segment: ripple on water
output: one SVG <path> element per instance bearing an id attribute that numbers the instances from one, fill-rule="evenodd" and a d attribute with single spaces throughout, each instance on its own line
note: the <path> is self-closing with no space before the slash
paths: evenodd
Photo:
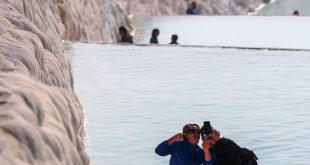
<path id="1" fill-rule="evenodd" d="M 154 148 L 162 141 L 181 131 L 184 124 L 190 122 L 201 123 L 205 120 L 209 120 L 221 132 L 222 136 L 232 138 L 240 145 L 254 150 L 258 157 L 260 165 L 308 165 L 308 159 L 310 155 L 310 101 L 310 79 L 309 75 L 310 69 L 310 57 L 308 52 L 295 51 L 241 50 L 229 49 L 178 47 L 156 46 L 148 47 L 89 44 L 73 44 L 71 50 L 75 83 L 75 88 L 82 102 L 89 122 L 87 128 L 90 140 L 87 146 L 93 164 L 146 164 L 167 164 L 169 158 L 162 158 L 154 154 Z M 90 49 L 90 53 L 84 54 Z"/>

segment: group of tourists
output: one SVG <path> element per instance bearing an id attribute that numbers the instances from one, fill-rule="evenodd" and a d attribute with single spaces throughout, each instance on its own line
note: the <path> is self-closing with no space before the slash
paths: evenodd
<path id="1" fill-rule="evenodd" d="M 124 26 L 121 26 L 119 29 L 119 35 L 118 42 L 121 43 L 133 43 L 133 38 L 132 36 Z M 192 1 L 192 2 L 188 4 L 188 7 L 186 11 L 186 14 L 190 15 L 194 15 L 198 14 L 198 12 L 197 5 L 195 1 Z M 149 43 L 152 44 L 159 44 L 158 39 L 158 37 L 160 33 L 159 29 L 156 28 L 152 30 L 150 41 Z M 172 34 L 171 37 L 171 42 L 168 44 L 178 44 L 177 39 L 178 41 L 178 35 L 176 34 Z"/>
<path id="2" fill-rule="evenodd" d="M 132 44 L 133 42 L 133 38 L 132 36 L 124 26 L 121 26 L 119 29 L 119 35 L 118 42 L 121 43 L 127 43 Z M 160 30 L 156 28 L 152 30 L 150 41 L 149 43 L 152 44 L 159 44 L 158 39 L 159 33 L 160 35 Z M 178 44 L 177 39 L 178 41 L 178 35 L 174 34 L 171 37 L 171 42 L 168 44 Z"/>

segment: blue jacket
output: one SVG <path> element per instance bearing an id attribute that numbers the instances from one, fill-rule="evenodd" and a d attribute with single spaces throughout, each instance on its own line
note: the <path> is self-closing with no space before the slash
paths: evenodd
<path id="1" fill-rule="evenodd" d="M 196 9 L 187 9 L 186 12 L 186 14 L 190 15 L 194 15 L 198 14 L 198 10 Z"/>
<path id="2" fill-rule="evenodd" d="M 204 151 L 197 145 L 195 145 L 195 146 L 187 141 L 183 140 L 174 142 L 173 144 L 169 145 L 167 140 L 159 144 L 155 150 L 156 153 L 161 156 L 171 155 L 170 161 L 170 165 L 202 165 L 200 164 L 207 165 L 216 165 L 215 153 L 213 151 L 211 152 L 212 158 L 210 161 L 206 161 L 204 155 Z"/>

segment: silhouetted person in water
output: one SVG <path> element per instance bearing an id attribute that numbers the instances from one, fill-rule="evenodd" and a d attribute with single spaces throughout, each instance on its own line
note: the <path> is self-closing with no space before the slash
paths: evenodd
<path id="1" fill-rule="evenodd" d="M 127 29 L 123 26 L 122 25 L 119 29 L 119 34 L 121 38 L 120 39 L 118 42 L 123 43 L 133 43 L 133 37 L 128 33 Z"/>
<path id="2" fill-rule="evenodd" d="M 160 33 L 159 29 L 155 28 L 157 29 L 153 29 L 152 31 L 152 35 L 150 41 L 151 44 L 158 44 L 158 40 L 157 37 L 158 37 Z"/>
<path id="3" fill-rule="evenodd" d="M 195 1 L 192 1 L 189 6 L 187 10 L 186 9 L 186 14 L 190 15 L 194 15 L 198 14 L 197 5 Z"/>
<path id="4" fill-rule="evenodd" d="M 175 34 L 174 33 L 171 37 L 171 42 L 168 44 L 178 44 L 177 39 L 178 41 L 178 36 Z"/>
<path id="5" fill-rule="evenodd" d="M 297 10 L 295 10 L 292 15 L 297 16 L 299 16 L 299 11 Z"/>

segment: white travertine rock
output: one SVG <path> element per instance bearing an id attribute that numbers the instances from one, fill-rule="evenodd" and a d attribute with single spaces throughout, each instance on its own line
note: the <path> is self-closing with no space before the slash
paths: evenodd
<path id="1" fill-rule="evenodd" d="M 117 34 L 118 34 L 118 30 L 120 26 L 124 26 L 128 28 L 128 30 L 132 30 L 130 19 L 128 16 L 128 12 L 123 9 L 119 4 L 111 1 L 105 1 L 99 0 L 101 1 L 100 5 L 101 5 L 102 14 L 101 17 L 104 23 L 104 26 L 101 28 L 105 29 L 108 39 L 103 40 L 103 41 L 108 42 L 116 42 Z"/>
<path id="2" fill-rule="evenodd" d="M 64 27 L 65 31 L 64 36 L 61 37 L 66 40 L 81 41 L 93 40 L 98 41 L 105 40 L 105 36 L 106 37 L 110 36 L 106 32 L 104 28 L 104 24 L 101 15 L 101 9 L 100 5 L 97 0 L 57 0 L 57 2 L 52 3 L 51 6 L 53 13 L 50 14 L 58 14 L 59 18 L 57 19 L 60 20 Z"/>
<path id="3" fill-rule="evenodd" d="M 50 1 L 42 0 L 0 0 L 0 119 L 0 164 L 60 164 L 69 165 L 90 164 L 89 159 L 84 148 L 84 116 L 82 108 L 73 90 L 73 81 L 69 59 L 63 47 L 61 40 L 86 41 L 97 41 L 112 42 L 116 40 L 117 29 L 121 25 L 129 26 L 129 19 L 127 15 L 119 5 L 112 2 L 100 3 L 96 0 L 54 0 Z"/>
<path id="4" fill-rule="evenodd" d="M 261 0 L 130 0 L 132 1 L 124 0 L 115 0 L 120 6 L 130 14 L 137 15 L 184 15 L 187 7 L 190 2 L 195 1 L 197 4 L 197 8 L 199 9 L 199 13 L 203 15 L 243 15 L 254 11 L 256 7 L 263 3 Z"/>
<path id="5" fill-rule="evenodd" d="M 0 0 L 0 113 L 0 164 L 61 164 L 70 165 L 89 164 L 89 159 L 87 154 L 85 153 L 84 144 L 85 135 L 84 130 L 84 115 L 80 104 L 73 90 L 73 80 L 68 56 L 64 51 L 61 39 L 84 40 L 105 40 L 103 30 L 97 27 L 103 26 L 103 22 L 91 23 L 91 21 L 102 18 L 95 18 L 96 12 L 100 15 L 100 11 L 97 1 L 91 1 L 87 2 L 82 0 L 70 1 L 68 0 L 64 2 L 60 0 L 49 1 L 41 0 L 16 0 L 12 1 Z M 62 4 L 67 13 L 63 15 L 59 8 Z M 89 16 L 86 11 L 78 13 L 84 7 L 88 8 Z M 81 17 L 80 14 L 86 14 Z M 90 10 L 93 6 L 94 10 Z"/>
<path id="6" fill-rule="evenodd" d="M 75 97 L 71 91 L 63 88 L 48 86 L 18 73 L 7 72 L 7 73 L 0 73 L 0 116 L 1 120 L 0 125 L 0 144 L 1 148 L 0 159 L 1 164 L 73 164 L 87 164 L 87 157 L 84 152 L 82 139 L 84 135 L 83 130 L 83 123 L 80 104 L 75 99 Z"/>

